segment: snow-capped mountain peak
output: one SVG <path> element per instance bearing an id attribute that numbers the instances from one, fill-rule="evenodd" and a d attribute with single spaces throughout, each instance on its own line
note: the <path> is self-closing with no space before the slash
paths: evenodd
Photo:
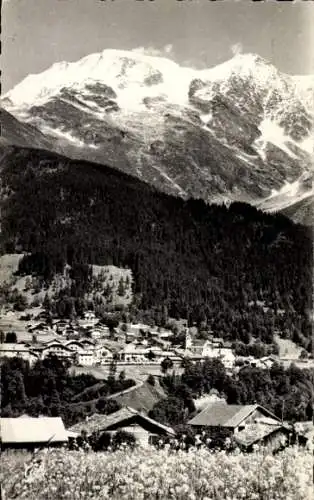
<path id="1" fill-rule="evenodd" d="M 277 69 L 269 62 L 256 54 L 250 53 L 241 54 L 243 53 L 235 55 L 230 59 L 210 69 L 201 70 L 200 74 L 206 78 L 217 80 L 221 80 L 229 78 L 232 74 L 236 74 L 238 76 L 246 76 L 251 75 L 268 77 L 270 73 L 276 73 Z M 256 75 L 258 71 L 259 75 Z"/>
<path id="2" fill-rule="evenodd" d="M 42 73 L 29 75 L 3 97 L 17 108 L 41 103 L 55 95 L 64 87 L 71 87 L 80 88 L 87 82 L 91 81 L 104 82 L 109 85 L 118 93 L 122 93 L 126 89 L 131 93 L 130 100 L 132 102 L 132 92 L 137 88 L 145 89 L 146 94 L 150 96 L 166 95 L 170 102 L 181 104 L 186 102 L 191 81 L 195 79 L 216 83 L 227 86 L 231 77 L 253 78 L 256 85 L 272 84 L 277 87 L 286 85 L 287 80 L 308 89 L 309 83 L 306 87 L 306 78 L 293 81 L 292 77 L 285 75 L 281 76 L 273 65 L 256 54 L 238 54 L 229 60 L 210 69 L 200 70 L 184 67 L 167 58 L 146 55 L 133 51 L 106 49 L 101 52 L 88 55 L 76 62 L 68 62 L 64 61 L 56 63 Z M 123 99 L 125 105 L 127 99 Z"/>
<path id="3" fill-rule="evenodd" d="M 76 62 L 71 63 L 63 62 L 56 63 L 42 73 L 35 75 L 30 75 L 5 95 L 15 106 L 28 106 L 46 100 L 55 95 L 64 87 L 72 87 L 79 88 L 90 81 L 105 82 L 115 90 L 122 92 L 126 87 L 130 91 L 137 87 L 144 87 L 149 94 L 166 94 L 175 99 L 180 100 L 177 96 L 183 93 L 177 88 L 173 90 L 174 82 L 179 83 L 186 97 L 189 84 L 193 76 L 193 70 L 182 68 L 173 61 L 165 58 L 144 55 L 136 52 L 106 49 L 102 52 L 89 55 Z M 155 87 L 155 92 L 149 92 L 150 87 Z"/>
<path id="4" fill-rule="evenodd" d="M 111 165 L 150 182 L 159 188 L 177 195 L 201 197 L 209 201 L 232 199 L 252 202 L 268 199 L 272 192 L 282 195 L 280 190 L 284 187 L 285 199 L 288 185 L 293 187 L 292 196 L 297 196 L 294 182 L 311 169 L 313 146 L 313 108 L 310 97 L 314 95 L 314 76 L 292 76 L 281 73 L 275 66 L 256 54 L 239 54 L 213 68 L 198 70 L 181 66 L 177 63 L 164 57 L 149 56 L 138 52 L 107 49 L 99 53 L 90 54 L 75 62 L 58 62 L 42 73 L 28 76 L 5 95 L 2 101 L 3 107 L 24 122 L 36 127 L 49 137 L 49 141 L 68 155 Z"/>

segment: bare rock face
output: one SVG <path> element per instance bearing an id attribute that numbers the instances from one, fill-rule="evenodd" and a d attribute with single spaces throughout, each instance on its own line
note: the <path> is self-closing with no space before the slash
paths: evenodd
<path id="1" fill-rule="evenodd" d="M 73 158 L 83 159 L 109 165 L 135 176 L 166 192 L 184 197 L 202 198 L 206 201 L 238 200 L 259 203 L 311 170 L 312 150 L 313 105 L 310 96 L 314 88 L 313 77 L 295 77 L 282 74 L 272 65 L 258 56 L 250 54 L 238 55 L 218 67 L 199 71 L 182 68 L 174 62 L 165 59 L 140 55 L 133 52 L 107 50 L 99 54 L 93 54 L 75 63 L 58 63 L 42 74 L 29 76 L 4 97 L 2 106 L 20 120 L 14 125 L 22 131 L 22 127 L 31 127 L 32 133 L 23 138 L 32 145 L 63 153 Z M 19 143 L 12 130 L 12 119 L 6 114 L 5 121 L 11 123 L 5 130 L 9 143 Z"/>

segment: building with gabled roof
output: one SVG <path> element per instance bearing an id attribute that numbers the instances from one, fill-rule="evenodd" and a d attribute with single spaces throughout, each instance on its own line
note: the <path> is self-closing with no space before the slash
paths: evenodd
<path id="1" fill-rule="evenodd" d="M 248 451 L 252 451 L 254 445 L 262 445 L 267 448 L 268 451 L 275 452 L 283 449 L 284 447 L 298 443 L 300 445 L 306 445 L 309 439 L 309 438 L 296 431 L 294 427 L 290 425 L 282 423 L 274 424 L 259 422 L 261 423 L 249 424 L 242 430 L 235 435 L 235 441 L 242 450 Z"/>
<path id="2" fill-rule="evenodd" d="M 81 338 L 79 339 L 80 343 L 81 344 L 85 347 L 83 348 L 94 348 L 96 344 L 95 341 L 86 337 L 87 338 Z"/>
<path id="3" fill-rule="evenodd" d="M 131 407 L 124 407 L 119 410 L 109 415 L 103 415 L 95 414 L 86 420 L 77 424 L 68 429 L 72 432 L 76 432 L 79 434 L 83 432 L 89 435 L 95 432 L 99 434 L 106 432 L 112 434 L 121 430 L 133 434 L 136 440 L 139 445 L 146 446 L 161 436 L 174 436 L 175 432 L 172 428 L 164 425 L 152 419 Z"/>
<path id="4" fill-rule="evenodd" d="M 21 416 L 23 417 L 11 418 L 0 418 L 0 431 L 1 449 L 15 448 L 16 449 L 25 449 L 32 450 L 36 448 L 56 446 L 61 446 L 67 444 L 68 436 L 62 420 L 60 417 L 35 417 Z"/>
<path id="5" fill-rule="evenodd" d="M 210 404 L 187 423 L 195 429 L 206 432 L 211 437 L 233 437 L 234 441 L 242 450 L 252 451 L 255 444 L 266 446 L 271 452 L 275 452 L 289 445 L 298 442 L 301 444 L 306 444 L 307 438 L 298 433 L 290 426 L 285 424 L 276 416 L 271 412 L 262 406 L 257 404 L 251 405 L 229 405 L 221 400 Z"/>
<path id="6" fill-rule="evenodd" d="M 191 329 L 186 331 L 185 342 L 185 351 L 184 356 L 194 361 L 200 361 L 206 358 L 217 358 L 221 360 L 225 367 L 230 369 L 233 368 L 235 361 L 235 356 L 232 350 L 232 345 L 224 341 L 223 339 L 214 337 L 210 335 L 207 339 L 192 338 Z"/>
<path id="7" fill-rule="evenodd" d="M 13 358 L 17 357 L 24 360 L 29 362 L 32 366 L 40 357 L 34 348 L 34 347 L 26 344 L 12 343 L 5 343 L 0 345 L 0 358 Z"/>
<path id="8" fill-rule="evenodd" d="M 60 358 L 69 359 L 73 358 L 73 352 L 70 348 L 63 344 L 58 341 L 54 341 L 50 343 L 48 344 L 50 345 L 44 345 L 41 350 L 41 355 L 42 359 L 47 358 L 45 357 L 53 355 Z"/>
<path id="9" fill-rule="evenodd" d="M 84 347 L 82 343 L 78 340 L 77 340 L 71 339 L 73 340 L 69 340 L 64 343 L 65 346 L 72 351 L 76 351 L 75 352 L 82 350 Z"/>
<path id="10" fill-rule="evenodd" d="M 210 404 L 206 407 L 198 414 L 187 423 L 190 425 L 197 428 L 223 428 L 228 429 L 234 433 L 244 429 L 249 424 L 260 423 L 267 418 L 268 425 L 278 425 L 281 423 L 280 419 L 267 409 L 257 404 L 251 405 L 230 405 L 223 401 L 217 401 Z"/>
<path id="11" fill-rule="evenodd" d="M 289 442 L 290 436 L 292 436 L 292 430 L 278 422 L 278 425 L 272 424 L 266 424 L 262 423 L 258 424 L 249 424 L 241 431 L 235 434 L 235 441 L 240 447 L 242 449 L 246 451 L 252 451 L 254 445 L 259 445 L 268 446 L 272 451 L 276 451 L 285 446 L 285 444 Z"/>

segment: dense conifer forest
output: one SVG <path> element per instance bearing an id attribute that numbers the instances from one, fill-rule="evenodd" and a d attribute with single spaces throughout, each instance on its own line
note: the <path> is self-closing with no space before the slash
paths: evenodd
<path id="1" fill-rule="evenodd" d="M 134 279 L 134 295 L 137 308 L 161 318 L 170 316 L 187 318 L 190 324 L 206 324 L 214 333 L 227 339 L 248 343 L 253 336 L 270 345 L 277 330 L 281 337 L 291 338 L 306 349 L 311 351 L 312 244 L 310 230 L 295 224 L 282 215 L 268 215 L 244 203 L 233 203 L 229 206 L 206 205 L 202 200 L 184 200 L 163 194 L 137 179 L 106 167 L 81 161 L 70 160 L 52 153 L 36 150 L 10 147 L 3 150 L 1 164 L 2 191 L 1 216 L 1 253 L 23 252 L 29 254 L 21 262 L 19 273 L 41 275 L 48 284 L 55 272 L 62 272 L 66 263 L 77 269 L 75 284 L 69 292 L 76 301 L 83 296 L 89 282 L 88 264 L 111 265 L 132 268 Z"/>

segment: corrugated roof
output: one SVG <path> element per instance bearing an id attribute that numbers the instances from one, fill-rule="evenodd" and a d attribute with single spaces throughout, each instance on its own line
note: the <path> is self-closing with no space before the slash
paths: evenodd
<path id="1" fill-rule="evenodd" d="M 22 417 L 18 418 L 0 418 L 0 435 L 2 443 L 23 443 L 28 444 L 33 443 L 62 442 L 66 442 L 68 438 L 62 419 L 59 417 L 39 417 L 35 418 L 29 417 Z"/>
<path id="2" fill-rule="evenodd" d="M 128 419 L 132 417 L 137 414 L 136 410 L 132 409 L 128 407 L 124 407 L 119 410 L 109 415 L 99 414 L 96 413 L 89 417 L 83 421 L 76 424 L 72 426 L 69 430 L 75 432 L 79 432 L 86 431 L 88 434 L 93 432 L 102 431 L 120 422 Z"/>
<path id="3" fill-rule="evenodd" d="M 224 402 L 213 402 L 192 419 L 189 422 L 190 425 L 199 426 L 211 426 L 216 427 L 220 426 L 229 427 L 235 427 L 247 416 L 255 409 L 257 405 L 249 405 L 245 406 L 241 405 L 229 405 Z"/>
<path id="4" fill-rule="evenodd" d="M 279 422 L 279 420 L 276 416 L 266 409 L 257 404 L 253 405 L 229 405 L 225 402 L 218 401 L 210 403 L 208 406 L 187 423 L 194 426 L 208 426 L 217 427 L 219 426 L 233 428 L 237 427 L 241 422 L 257 409 L 263 414 Z"/>
<path id="5" fill-rule="evenodd" d="M 135 415 L 137 415 L 137 411 L 129 407 L 124 407 L 119 410 L 113 413 L 106 416 L 105 427 L 107 428 L 111 427 L 132 417 Z"/>
<path id="6" fill-rule="evenodd" d="M 231 405 L 234 409 L 234 414 L 230 416 L 230 417 L 225 424 L 225 426 L 232 427 L 236 427 L 246 418 L 257 408 L 257 405 L 247 405 L 243 406 L 239 405 Z"/>

